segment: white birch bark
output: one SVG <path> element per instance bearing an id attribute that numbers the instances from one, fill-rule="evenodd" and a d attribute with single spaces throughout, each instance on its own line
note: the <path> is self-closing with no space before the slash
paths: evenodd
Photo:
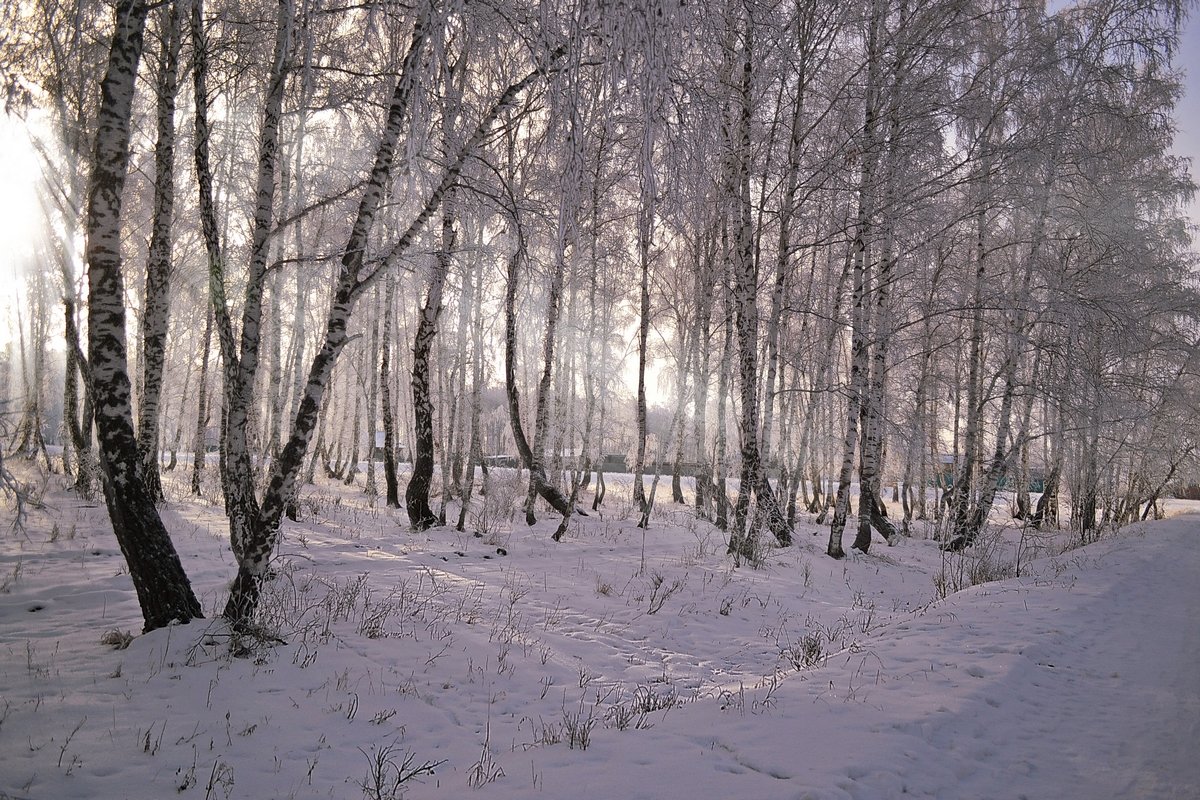
<path id="1" fill-rule="evenodd" d="M 872 277 L 872 217 L 874 213 L 875 170 L 878 158 L 878 126 L 881 43 L 885 0 L 872 0 L 867 39 L 867 76 L 863 131 L 859 151 L 861 161 L 858 192 L 858 206 L 853 247 L 853 323 L 845 434 L 834 511 L 826 554 L 837 559 L 844 556 L 842 538 L 849 510 L 850 489 L 863 402 L 866 393 L 869 365 L 868 341 L 870 325 L 870 304 Z"/>
<path id="2" fill-rule="evenodd" d="M 203 616 L 168 533 L 144 485 L 133 424 L 127 354 L 121 244 L 122 192 L 129 160 L 130 122 L 138 63 L 141 56 L 147 5 L 139 0 L 123 0 L 116 5 L 116 22 L 106 73 L 101 86 L 102 99 L 98 115 L 95 148 L 87 204 L 86 247 L 88 270 L 88 360 L 106 502 L 113 528 L 129 568 L 147 630 Z"/>

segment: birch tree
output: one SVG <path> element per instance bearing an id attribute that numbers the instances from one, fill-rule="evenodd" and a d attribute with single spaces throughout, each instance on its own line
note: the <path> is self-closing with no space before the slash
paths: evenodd
<path id="1" fill-rule="evenodd" d="M 442 168 L 430 190 L 417 203 L 418 211 L 401 234 L 372 261 L 367 258 L 374 223 L 386 190 L 413 96 L 417 90 L 422 48 L 435 17 L 432 8 L 415 19 L 411 41 L 391 96 L 387 116 L 341 258 L 325 323 L 325 334 L 309 367 L 304 394 L 293 419 L 291 433 L 277 460 L 271 465 L 261 503 L 240 503 L 231 507 L 231 526 L 239 568 L 223 615 L 236 625 L 245 625 L 254 615 L 262 582 L 286 501 L 291 495 L 320 416 L 321 405 L 338 357 L 350 340 L 348 326 L 356 301 L 403 257 L 457 181 L 467 159 L 480 148 L 498 118 L 553 67 L 564 51 L 559 48 L 543 56 L 544 60 L 490 100 L 457 151 Z M 267 168 L 260 154 L 260 175 L 265 179 Z M 282 34 L 286 17 L 282 8 L 279 29 Z M 233 508 L 242 509 L 242 517 L 235 520 Z M 259 208 L 269 216 L 269 207 L 261 204 Z M 270 122 L 270 110 L 263 119 Z"/>
<path id="2" fill-rule="evenodd" d="M 180 2 L 171 2 L 160 9 L 160 46 L 156 95 L 156 123 L 155 168 L 152 231 L 146 268 L 142 321 L 142 385 L 138 413 L 138 445 L 148 492 L 157 499 L 163 498 L 158 459 L 161 399 L 171 292 L 173 218 L 175 205 L 175 116 L 182 29 L 182 11 Z"/>
<path id="3" fill-rule="evenodd" d="M 148 631 L 175 622 L 186 622 L 204 615 L 145 482 L 133 424 L 126 342 L 123 268 L 121 250 L 121 219 L 122 195 L 129 158 L 130 120 L 138 65 L 141 57 L 148 5 L 138 0 L 123 0 L 115 7 L 115 25 L 107 70 L 101 85 L 102 99 L 98 115 L 95 148 L 87 197 L 86 248 L 88 271 L 88 361 L 106 503 L 115 534 L 129 568 Z"/>

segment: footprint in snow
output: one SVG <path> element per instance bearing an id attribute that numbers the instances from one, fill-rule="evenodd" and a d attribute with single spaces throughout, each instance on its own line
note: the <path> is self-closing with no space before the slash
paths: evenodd
<path id="1" fill-rule="evenodd" d="M 503 557 L 509 555 L 506 549 L 498 546 L 495 550 L 494 555 Z M 453 555 L 459 558 L 466 558 L 467 554 L 463 551 L 453 551 L 452 555 Z M 481 557 L 486 560 L 489 560 L 493 558 L 493 554 L 485 554 Z M 441 560 L 445 562 L 450 561 L 449 556 L 440 556 Z"/>

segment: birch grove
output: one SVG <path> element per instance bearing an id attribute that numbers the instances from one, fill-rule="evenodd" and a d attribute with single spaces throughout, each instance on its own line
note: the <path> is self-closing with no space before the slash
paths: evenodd
<path id="1" fill-rule="evenodd" d="M 770 548 L 792 546 L 798 519 L 828 524 L 827 555 L 864 552 L 910 534 L 936 537 L 945 549 L 971 548 L 989 525 L 1069 526 L 1080 541 L 1157 512 L 1163 498 L 1200 478 L 1195 428 L 1200 310 L 1185 204 L 1195 190 L 1185 164 L 1171 154 L 1182 4 L 1095 0 L 1069 5 L 938 0 L 646 2 L 434 1 L 340 7 L 317 0 L 72 3 L 5 3 L 0 69 L 38 147 L 45 221 L 39 260 L 23 273 L 4 366 L 0 448 L 70 474 L 86 496 L 97 454 L 110 513 L 151 628 L 200 615 L 157 509 L 192 494 L 224 505 L 237 570 L 223 615 L 237 627 L 252 624 L 280 529 L 302 516 L 309 483 L 338 478 L 401 530 L 481 529 L 511 471 L 530 525 L 548 508 L 567 547 L 576 514 L 635 519 L 650 532 L 664 503 L 719 529 L 733 563 L 757 563 Z M 89 47 L 86 26 L 106 43 Z"/>

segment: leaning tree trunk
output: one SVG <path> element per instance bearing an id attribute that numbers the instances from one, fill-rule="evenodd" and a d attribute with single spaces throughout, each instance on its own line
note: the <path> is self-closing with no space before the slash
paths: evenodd
<path id="1" fill-rule="evenodd" d="M 230 530 L 231 547 L 241 566 L 253 548 L 260 509 L 255 492 L 256 479 L 250 447 L 250 431 L 255 404 L 254 391 L 259 362 L 265 281 L 273 218 L 278 139 L 286 74 L 285 64 L 292 21 L 291 6 L 282 1 L 277 9 L 275 41 L 258 139 L 255 206 L 251 233 L 249 267 L 244 290 L 240 338 L 235 334 L 230 308 L 226 298 L 225 259 L 216 225 L 216 214 L 209 155 L 210 126 L 208 121 L 207 48 L 201 1 L 196 0 L 192 9 L 192 35 L 194 44 L 195 160 L 203 236 L 208 257 L 209 284 L 224 373 L 224 397 L 220 472 Z"/>
<path id="2" fill-rule="evenodd" d="M 515 444 L 524 466 L 530 473 L 530 479 L 535 491 L 564 517 L 572 513 L 570 502 L 557 488 L 548 482 L 540 454 L 531 447 L 521 422 L 516 370 L 517 335 L 515 306 L 519 267 L 524 258 L 525 241 L 522 235 L 518 233 L 518 245 L 510 258 L 507 276 L 505 306 L 505 375 L 509 417 Z"/>
<path id="3" fill-rule="evenodd" d="M 248 542 L 223 615 L 237 625 L 247 624 L 257 608 L 261 586 L 286 502 L 305 461 L 305 454 L 319 418 L 326 387 L 341 351 L 350 340 L 347 327 L 356 301 L 406 254 L 420 232 L 437 211 L 449 190 L 456 184 L 467 159 L 479 150 L 499 116 L 514 105 L 525 89 L 545 76 L 564 52 L 561 47 L 550 54 L 548 63 L 543 63 L 522 78 L 509 85 L 482 116 L 470 136 L 443 171 L 441 181 L 430 191 L 415 218 L 381 259 L 368 265 L 366 251 L 372 227 L 391 175 L 391 165 L 407 111 L 426 27 L 423 18 L 415 25 L 414 38 L 393 95 L 385 127 L 341 261 L 325 327 L 325 334 L 310 367 L 304 395 L 294 418 L 290 437 L 270 472 L 253 538 Z"/>
<path id="4" fill-rule="evenodd" d="M 291 324 L 291 358 L 288 370 L 291 379 L 290 398 L 286 413 L 288 418 L 293 418 L 301 400 L 304 388 L 304 366 L 306 354 L 306 300 L 308 292 L 309 277 L 304 269 L 296 269 L 294 283 L 294 299 Z M 304 208 L 307 196 L 303 165 L 303 152 L 308 118 L 306 112 L 301 112 L 298 119 L 290 172 L 295 183 L 291 193 L 296 209 Z M 313 91 L 310 73 L 312 57 L 312 37 L 309 33 L 305 38 L 303 72 L 305 78 L 299 103 L 301 108 L 305 107 Z M 298 264 L 305 264 L 306 254 L 303 219 L 296 219 L 293 225 L 293 256 Z M 285 514 L 291 520 L 298 521 L 300 517 L 299 497 L 300 481 L 292 487 L 292 494 L 285 502 Z M 311 483 L 311 467 L 305 476 L 304 483 Z"/>
<path id="5" fill-rule="evenodd" d="M 86 359 L 82 351 L 76 315 L 76 305 L 73 288 L 67 283 L 63 297 L 65 329 L 67 345 L 66 373 L 64 383 L 64 412 L 71 446 L 75 455 L 75 474 L 74 489 L 82 498 L 91 499 L 94 490 L 95 466 L 92 451 L 93 421 L 94 417 Z M 81 410 L 78 404 L 78 379 L 81 374 L 83 378 L 85 391 Z M 64 279 L 69 275 L 64 268 Z"/>
<path id="6" fill-rule="evenodd" d="M 120 249 L 122 192 L 129 161 L 130 121 L 138 63 L 141 56 L 147 5 L 139 0 L 122 0 L 116 6 L 116 21 L 97 121 L 95 152 L 88 194 L 86 232 L 89 297 L 88 314 L 90 377 L 106 501 L 113 528 L 137 593 L 147 631 L 202 616 L 202 610 L 152 498 L 144 484 L 132 418 L 125 328 L 124 287 Z"/>
<path id="7" fill-rule="evenodd" d="M 314 357 L 304 395 L 297 409 L 289 441 L 271 467 L 262 503 L 256 498 L 244 427 L 248 419 L 260 331 L 262 279 L 269 244 L 275 177 L 276 146 L 286 72 L 284 68 L 291 23 L 291 7 L 282 1 L 278 8 L 276 45 L 259 138 L 258 190 L 251 251 L 251 265 L 244 304 L 240 352 L 236 352 L 224 289 L 223 265 L 215 233 L 210 172 L 207 167 L 207 131 L 203 29 L 197 1 L 193 11 L 193 35 L 196 39 L 197 173 L 200 177 L 202 214 L 209 254 L 212 289 L 226 373 L 226 402 L 230 418 L 225 427 L 223 451 L 229 461 L 223 475 L 233 548 L 239 568 L 223 615 L 237 627 L 248 624 L 257 606 L 259 593 L 279 522 L 290 499 L 317 418 L 323 393 L 337 359 L 348 338 L 346 328 L 353 302 L 363 289 L 358 279 L 368 235 L 390 171 L 392 156 L 406 112 L 414 65 L 424 39 L 424 27 L 419 20 L 389 110 L 387 123 L 349 238 L 330 310 L 324 345 Z"/>

